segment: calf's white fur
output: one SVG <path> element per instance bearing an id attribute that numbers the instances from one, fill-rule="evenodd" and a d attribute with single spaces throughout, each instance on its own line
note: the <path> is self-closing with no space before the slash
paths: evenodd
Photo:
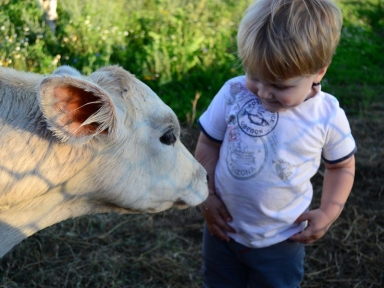
<path id="1" fill-rule="evenodd" d="M 112 212 L 126 213 L 157 212 L 173 207 L 183 208 L 200 204 L 208 196 L 206 172 L 182 144 L 179 139 L 180 127 L 175 114 L 152 90 L 128 72 L 117 66 L 104 67 L 85 77 L 74 69 L 67 66 L 58 68 L 52 75 L 46 76 L 22 72 L 7 68 L 0 69 L 0 257 L 25 238 L 44 228 L 66 219 L 88 214 Z"/>

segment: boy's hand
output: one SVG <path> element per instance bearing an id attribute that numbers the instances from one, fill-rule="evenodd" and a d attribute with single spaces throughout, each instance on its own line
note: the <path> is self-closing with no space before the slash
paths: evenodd
<path id="1" fill-rule="evenodd" d="M 205 218 L 207 227 L 211 235 L 217 236 L 220 239 L 228 242 L 230 239 L 226 233 L 227 232 L 235 233 L 237 232 L 226 223 L 232 221 L 232 218 L 221 199 L 214 194 L 208 196 L 207 200 L 201 205 L 201 209 L 203 217 Z"/>
<path id="2" fill-rule="evenodd" d="M 322 237 L 326 232 L 334 221 L 338 218 L 342 211 L 352 188 L 355 171 L 355 159 L 353 155 L 352 156 L 339 163 L 331 164 L 324 162 L 325 169 L 323 185 L 323 189 L 320 208 L 301 214 L 295 222 L 297 223 L 308 220 L 308 228 L 301 232 L 289 238 L 292 240 L 298 241 L 304 244 L 310 244 Z"/>
<path id="3" fill-rule="evenodd" d="M 335 220 L 330 218 L 326 213 L 326 212 L 321 209 L 317 209 L 304 213 L 298 217 L 295 223 L 299 223 L 304 221 L 308 221 L 308 227 L 303 231 L 294 235 L 289 238 L 291 240 L 300 242 L 304 244 L 310 244 L 321 238 L 326 232 Z"/>

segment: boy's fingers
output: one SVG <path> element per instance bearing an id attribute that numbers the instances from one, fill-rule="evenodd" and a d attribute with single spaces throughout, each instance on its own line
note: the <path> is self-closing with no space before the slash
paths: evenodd
<path id="1" fill-rule="evenodd" d="M 227 231 L 232 233 L 236 233 L 236 232 L 233 228 L 229 226 L 225 220 L 223 219 L 219 213 L 218 213 L 208 220 L 206 218 L 206 221 L 208 229 L 212 235 L 214 235 L 223 240 L 228 241 L 230 240 L 228 236 L 226 234 Z"/>
<path id="2" fill-rule="evenodd" d="M 232 220 L 232 218 L 225 206 L 220 206 L 218 210 L 222 218 L 227 222 L 233 221 Z"/>
<path id="3" fill-rule="evenodd" d="M 218 226 L 214 224 L 210 225 L 208 225 L 208 229 L 211 234 L 212 235 L 217 237 L 222 240 L 227 241 L 227 242 L 231 240 L 230 239 L 222 229 Z"/>
<path id="4" fill-rule="evenodd" d="M 206 212 L 205 210 L 203 215 L 208 225 L 214 229 L 213 227 L 217 227 L 222 230 L 226 230 L 227 226 L 228 226 L 226 221 L 222 217 L 218 210 L 207 210 Z"/>
<path id="5" fill-rule="evenodd" d="M 303 222 L 309 220 L 309 219 L 308 215 L 309 216 L 307 212 L 306 212 L 302 214 L 295 220 L 294 224 L 295 223 L 298 223 Z"/>
<path id="6" fill-rule="evenodd" d="M 222 206 L 221 208 L 220 206 L 219 213 L 220 215 L 225 222 L 223 223 L 221 223 L 221 227 L 225 230 L 232 233 L 236 233 L 236 232 L 232 227 L 228 225 L 229 224 L 227 223 L 232 221 L 232 218 L 228 211 L 225 207 L 226 206 Z"/>
<path id="7" fill-rule="evenodd" d="M 310 244 L 317 240 L 319 238 L 315 236 L 310 229 L 307 229 L 290 237 L 289 239 L 295 241 L 305 244 Z"/>
<path id="8" fill-rule="evenodd" d="M 295 234 L 288 238 L 291 240 L 295 241 L 299 241 L 299 243 L 302 237 L 301 236 L 301 232 L 296 234 Z"/>
<path id="9" fill-rule="evenodd" d="M 296 235 L 291 236 L 289 239 L 293 241 L 295 241 L 305 244 L 307 244 L 307 239 L 302 237 L 300 234 L 296 234 Z"/>
<path id="10" fill-rule="evenodd" d="M 232 227 L 228 225 L 227 220 L 228 219 L 223 218 L 222 214 L 218 213 L 215 218 L 215 223 L 221 230 L 226 231 L 233 233 L 235 233 L 235 231 Z"/>
<path id="11" fill-rule="evenodd" d="M 232 221 L 232 218 L 225 206 L 219 198 L 216 198 L 210 203 L 202 206 L 202 212 L 207 224 L 208 229 L 212 235 L 214 235 L 223 240 L 228 241 L 231 239 L 226 235 L 226 231 L 233 233 L 237 233 L 233 228 L 229 226 L 227 222 Z"/>
<path id="12" fill-rule="evenodd" d="M 236 232 L 232 227 L 227 224 L 227 222 L 225 222 L 225 223 L 222 227 L 222 229 L 231 233 L 236 233 Z"/>

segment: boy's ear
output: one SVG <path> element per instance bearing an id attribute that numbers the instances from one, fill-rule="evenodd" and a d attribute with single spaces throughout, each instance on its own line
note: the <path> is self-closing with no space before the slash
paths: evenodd
<path id="1" fill-rule="evenodd" d="M 328 65 L 324 67 L 325 68 L 320 69 L 318 73 L 316 75 L 314 79 L 314 83 L 318 83 L 321 82 L 322 79 L 326 73 L 327 70 L 329 66 Z"/>

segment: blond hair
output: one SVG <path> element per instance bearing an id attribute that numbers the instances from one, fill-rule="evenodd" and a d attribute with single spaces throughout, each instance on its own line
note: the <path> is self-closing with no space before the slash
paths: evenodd
<path id="1" fill-rule="evenodd" d="M 330 0 L 258 0 L 248 8 L 240 24 L 237 37 L 238 53 L 246 73 L 262 81 L 273 83 L 295 77 L 314 75 L 321 69 L 329 65 L 339 41 L 342 24 L 342 16 L 338 7 Z"/>

